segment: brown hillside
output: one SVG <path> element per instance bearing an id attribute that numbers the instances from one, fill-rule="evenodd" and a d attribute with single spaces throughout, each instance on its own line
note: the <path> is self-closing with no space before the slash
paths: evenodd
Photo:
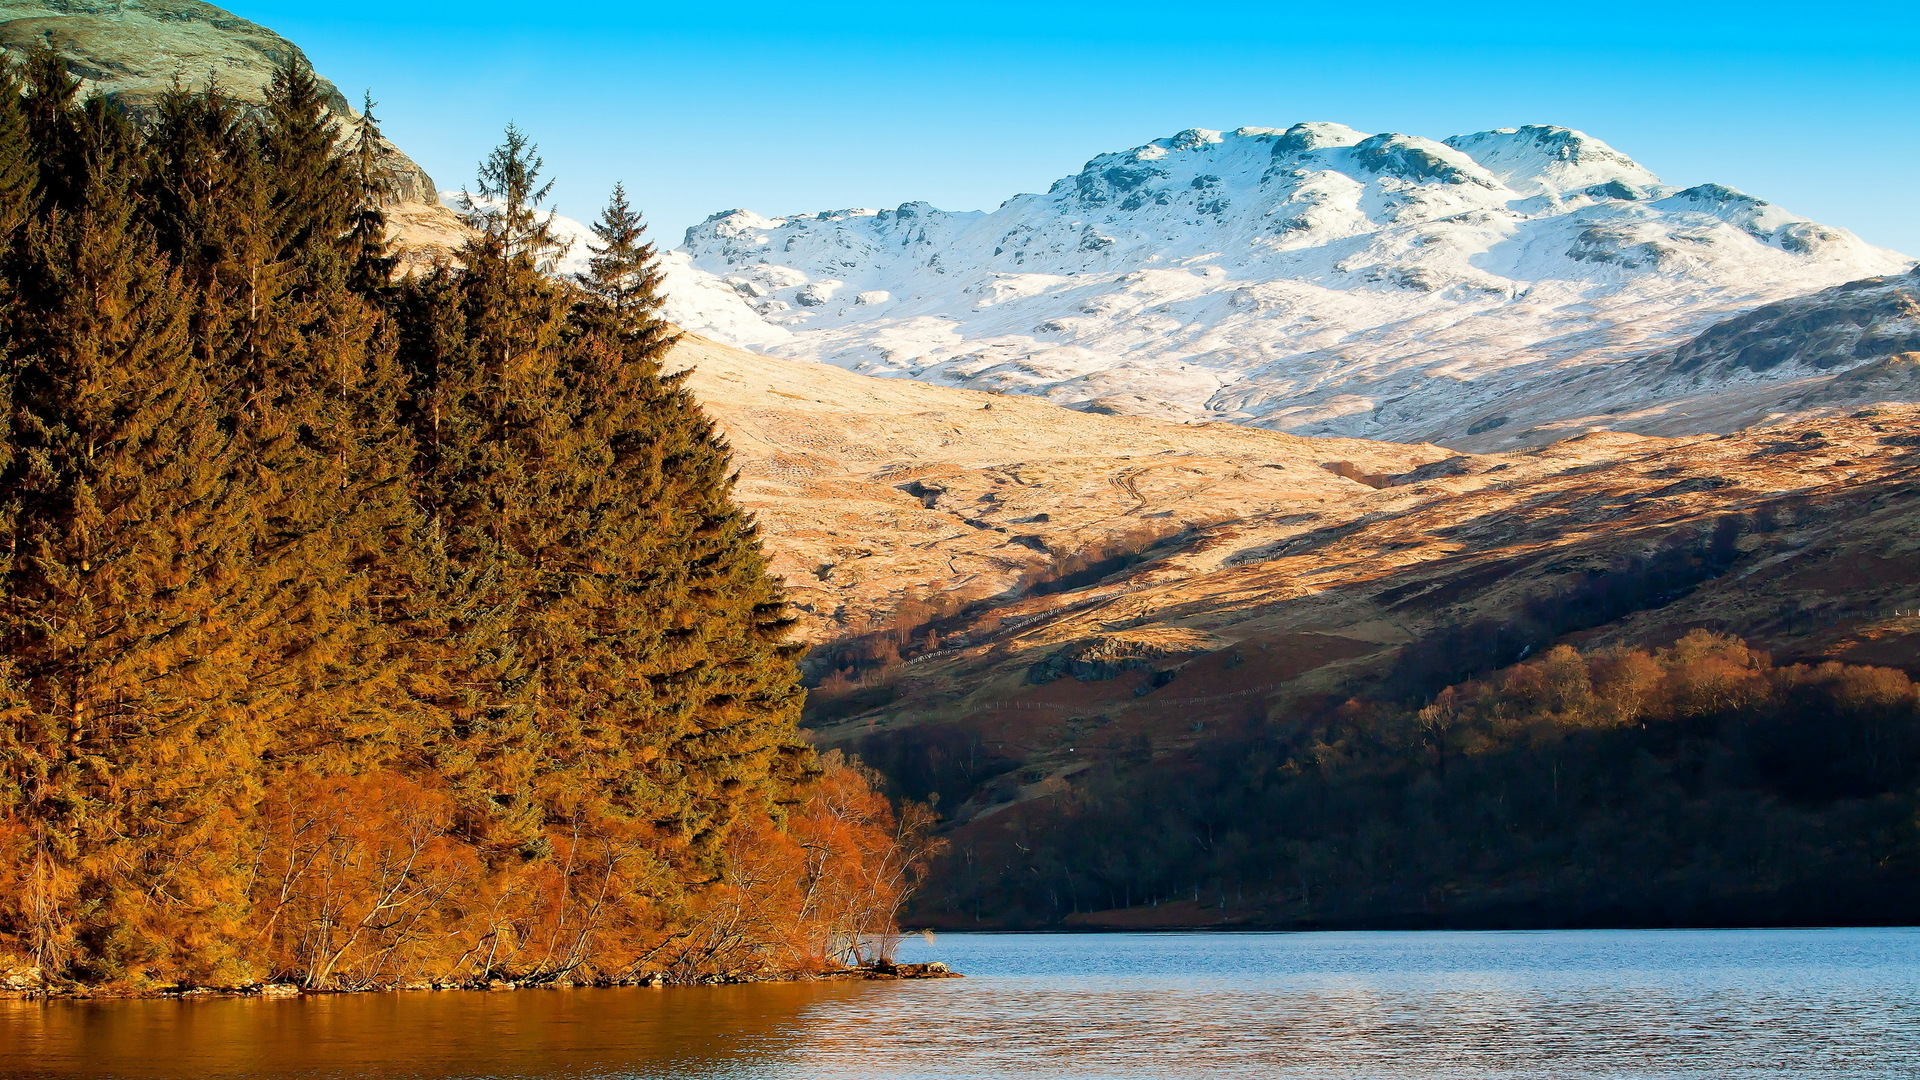
<path id="1" fill-rule="evenodd" d="M 941 625 L 941 640 L 842 716 L 829 709 L 816 734 L 833 745 L 911 726 L 949 728 L 1018 765 L 947 813 L 985 828 L 1005 807 L 1062 792 L 1095 754 L 1166 754 L 1234 722 L 1360 685 L 1387 672 L 1403 646 L 1452 625 L 1532 619 L 1576 644 L 1661 643 L 1696 625 L 1734 632 L 1782 656 L 1915 667 L 1920 631 L 1920 407 L 1889 407 L 1846 418 L 1719 436 L 1667 439 L 1600 433 L 1513 455 L 1455 455 L 1436 447 L 1304 439 L 1218 425 L 1200 427 L 1077 413 L 1039 402 L 867 377 L 749 354 L 690 337 L 679 353 L 694 365 L 693 387 L 735 443 L 743 486 L 815 642 L 863 632 L 885 619 L 907 593 L 952 592 L 982 605 Z M 1141 561 L 1083 587 L 1023 596 L 1019 588 L 1070 553 L 1164 537 Z M 1633 584 L 1664 558 L 1686 563 L 1685 581 L 1639 597 Z"/>
<path id="2" fill-rule="evenodd" d="M 1273 538 L 1297 537 L 1374 512 L 1381 493 L 1347 476 L 1397 475 L 1451 456 L 1441 447 L 1302 438 L 1224 424 L 1196 426 L 1071 411 L 1031 397 L 1003 396 L 858 375 L 825 365 L 769 358 L 687 334 L 674 356 L 692 369 L 690 387 L 729 435 L 741 473 L 740 497 L 757 514 L 803 621 L 803 636 L 813 643 L 865 632 L 888 619 L 904 598 L 946 595 L 968 602 L 1017 599 L 1022 586 L 1089 552 L 1115 552 L 1243 519 L 1259 519 Z"/>

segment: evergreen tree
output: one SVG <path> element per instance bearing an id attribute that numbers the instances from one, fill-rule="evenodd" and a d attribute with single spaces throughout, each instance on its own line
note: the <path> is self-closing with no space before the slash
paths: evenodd
<path id="1" fill-rule="evenodd" d="M 22 97 L 24 89 L 17 76 L 14 62 L 8 54 L 0 53 L 0 237 L 8 238 L 9 246 L 25 224 L 33 208 L 34 190 L 38 181 Z"/>
<path id="2" fill-rule="evenodd" d="M 594 433 L 596 491 L 584 503 L 597 511 L 569 549 L 590 560 L 571 577 L 574 601 L 589 610 L 575 622 L 600 629 L 608 661 L 598 669 L 617 677 L 598 685 L 588 676 L 570 678 L 567 685 L 604 696 L 576 711 L 613 718 L 642 765 L 628 782 L 646 777 L 659 821 L 708 872 L 746 791 L 762 792 L 777 802 L 810 770 L 811 758 L 793 731 L 801 699 L 792 648 L 781 643 L 791 626 L 777 587 L 767 572 L 752 523 L 731 499 L 732 479 L 727 448 L 682 385 L 683 374 L 665 375 L 662 365 L 676 336 L 659 315 L 663 302 L 658 261 L 622 188 L 617 187 L 594 230 L 599 241 L 581 284 L 593 299 L 580 307 L 572 371 L 579 400 L 592 404 L 585 430 Z"/>
<path id="3" fill-rule="evenodd" d="M 39 177 L 22 97 L 24 90 L 16 75 L 16 67 L 10 55 L 0 51 L 0 311 L 18 311 L 14 287 L 25 228 L 34 209 Z M 11 365 L 0 365 L 0 416 L 9 410 Z M 8 319 L 0 318 L 0 358 L 10 354 L 11 327 Z M 12 440 L 0 438 L 0 472 L 11 462 Z M 0 563 L 0 574 L 5 574 L 4 565 Z"/>
<path id="4" fill-rule="evenodd" d="M 66 62 L 43 43 L 28 51 L 24 68 L 25 88 L 21 103 L 42 201 L 51 206 L 70 205 L 78 199 L 86 181 L 77 105 L 79 82 L 68 72 Z"/>
<path id="5" fill-rule="evenodd" d="M 324 89 L 304 59 L 291 54 L 278 63 L 268 89 L 264 120 L 257 133 L 270 187 L 268 223 L 277 244 L 276 258 L 289 261 L 323 259 L 329 263 L 350 253 L 350 226 L 363 194 L 355 182 L 354 160 L 337 149 L 341 134 L 339 122 L 330 114 Z"/>
<path id="6" fill-rule="evenodd" d="M 364 295 L 374 294 L 390 285 L 398 261 L 389 253 L 387 239 L 387 219 L 383 208 L 391 194 L 392 184 L 380 161 L 384 140 L 374 113 L 376 105 L 369 92 L 364 98 L 362 110 L 353 127 L 351 160 L 354 206 L 350 219 L 347 240 L 354 262 L 350 278 L 351 288 Z"/>
<path id="7" fill-rule="evenodd" d="M 270 253 L 262 279 L 280 287 L 256 297 L 249 318 L 268 351 L 238 353 L 227 361 L 233 385 L 261 387 L 244 405 L 246 435 L 274 536 L 254 560 L 288 606 L 255 684 L 281 688 L 288 728 L 301 733 L 297 763 L 326 773 L 364 767 L 415 731 L 419 714 L 398 688 L 397 626 L 379 598 L 410 590 L 415 570 L 407 556 L 420 524 L 406 491 L 406 437 L 397 417 L 404 384 L 387 321 L 354 288 L 364 262 L 385 260 L 384 237 L 354 237 L 353 229 L 365 191 L 355 170 L 354 147 L 339 140 L 320 85 L 303 61 L 289 60 L 275 74 L 260 124 L 235 136 L 259 145 L 269 215 L 260 223 L 267 243 L 241 246 Z"/>
<path id="8" fill-rule="evenodd" d="M 481 236 L 468 250 L 469 256 L 477 250 L 495 250 L 495 257 L 517 263 L 522 262 L 545 274 L 566 251 L 553 232 L 553 215 L 541 209 L 552 193 L 553 181 L 542 182 L 544 163 L 531 139 L 511 123 L 506 127 L 503 141 L 479 167 L 478 195 L 463 191 L 462 202 L 469 223 Z"/>
<path id="9" fill-rule="evenodd" d="M 437 703 L 442 734 L 436 749 L 454 782 L 472 835 L 497 856 L 544 851 L 541 829 L 545 816 L 532 783 L 545 743 L 537 711 L 542 682 L 529 663 L 525 630 L 535 611 L 539 559 L 565 530 L 567 476 L 555 466 L 556 448 L 574 408 L 555 356 L 566 330 L 569 296 L 543 269 L 555 255 L 549 218 L 539 211 L 551 184 L 541 184 L 538 152 L 511 126 L 503 144 L 481 167 L 480 198 L 467 200 L 476 234 L 461 251 L 462 272 L 443 271 L 410 289 L 406 305 L 426 331 L 406 358 L 412 379 L 412 414 L 419 439 L 416 491 L 439 546 L 439 578 L 420 617 L 442 625 L 445 648 L 429 658 L 422 684 L 443 687 L 449 696 Z"/>

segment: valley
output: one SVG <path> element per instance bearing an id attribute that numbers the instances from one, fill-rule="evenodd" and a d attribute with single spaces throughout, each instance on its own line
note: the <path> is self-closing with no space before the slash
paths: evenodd
<path id="1" fill-rule="evenodd" d="M 935 798 L 957 848 L 1009 875 L 1090 782 L 1150 773 L 1250 731 L 1312 715 L 1356 694 L 1429 695 L 1564 643 L 1587 648 L 1663 646 L 1698 627 L 1738 636 L 1786 661 L 1920 667 L 1920 408 L 1890 404 L 1839 417 L 1721 436 L 1666 438 L 1602 432 L 1510 454 L 1459 454 L 1429 445 L 1370 444 L 1076 413 L 1037 402 L 848 375 L 688 340 L 680 347 L 696 392 L 729 435 L 743 470 L 742 497 L 768 529 L 769 545 L 814 639 L 812 729 L 823 745 L 854 748 L 915 798 Z M 1016 541 L 1002 522 L 1045 516 L 1018 529 L 1046 553 L 1132 554 L 1056 589 L 1041 586 L 1050 556 Z M 825 455 L 795 458 L 799 417 L 858 403 Z M 1114 914 L 1114 926 L 1185 925 L 1194 912 Z M 860 545 L 850 573 L 833 556 L 855 537 Z"/>

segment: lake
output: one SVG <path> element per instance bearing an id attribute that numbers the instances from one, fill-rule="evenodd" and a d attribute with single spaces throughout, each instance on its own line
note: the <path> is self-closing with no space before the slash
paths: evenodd
<path id="1" fill-rule="evenodd" d="M 942 959 L 972 977 L 962 980 L 649 989 L 410 993 L 267 999 L 0 1003 L 0 1076 L 11 1078 L 493 1078 L 715 1078 L 719 1080 L 1106 1078 L 1133 1080 L 1320 1078 L 1887 1078 L 1920 1076 L 1920 929 L 1242 934 L 954 935 L 903 944 L 902 960 Z"/>

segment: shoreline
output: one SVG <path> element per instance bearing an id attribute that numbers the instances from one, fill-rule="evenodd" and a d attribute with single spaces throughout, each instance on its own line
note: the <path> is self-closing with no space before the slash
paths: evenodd
<path id="1" fill-rule="evenodd" d="M 885 962 L 818 972 L 763 975 L 725 974 L 678 981 L 656 974 L 624 980 L 494 980 L 445 983 L 422 981 L 353 988 L 310 988 L 291 983 L 263 983 L 240 987 L 187 987 L 137 990 L 86 986 L 36 987 L 20 985 L 17 979 L 9 985 L 0 985 L 0 1000 L 121 1000 L 285 998 L 378 993 L 465 992 L 638 988 L 665 988 L 840 981 L 889 981 L 964 978 L 940 962 L 900 964 Z"/>

